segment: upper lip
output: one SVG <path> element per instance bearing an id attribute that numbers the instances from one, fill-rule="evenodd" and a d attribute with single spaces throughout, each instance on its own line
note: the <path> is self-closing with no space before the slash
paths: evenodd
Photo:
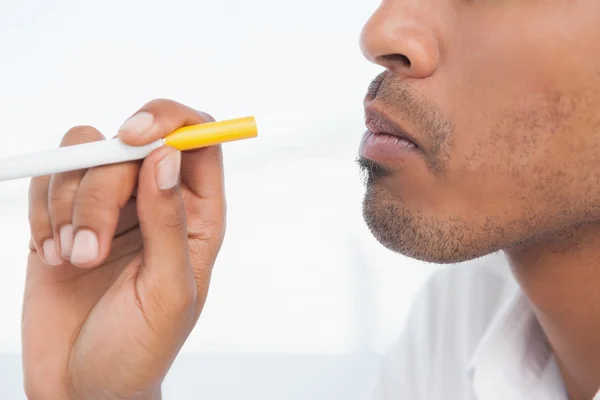
<path id="1" fill-rule="evenodd" d="M 372 107 L 365 107 L 365 124 L 368 130 L 374 133 L 394 135 L 411 142 L 418 148 L 422 149 L 418 141 L 398 124 L 391 119 Z"/>

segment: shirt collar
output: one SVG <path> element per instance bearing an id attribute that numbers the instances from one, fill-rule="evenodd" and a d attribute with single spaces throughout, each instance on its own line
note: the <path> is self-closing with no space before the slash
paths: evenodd
<path id="1" fill-rule="evenodd" d="M 480 341 L 468 365 L 468 373 L 472 381 L 473 389 L 479 400 L 514 399 L 546 399 L 567 400 L 567 395 L 551 349 L 526 297 L 518 286 L 504 305 L 496 315 Z"/>

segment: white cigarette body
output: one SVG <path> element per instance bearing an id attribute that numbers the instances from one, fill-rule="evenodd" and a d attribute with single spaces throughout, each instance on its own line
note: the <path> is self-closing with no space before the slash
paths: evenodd
<path id="1" fill-rule="evenodd" d="M 244 117 L 230 120 L 198 124 L 181 127 L 163 138 L 143 146 L 131 146 L 124 143 L 118 138 L 107 140 L 74 145 L 34 154 L 13 157 L 0 160 L 0 181 L 4 181 L 29 177 L 43 176 L 58 173 L 142 159 L 149 155 L 152 151 L 166 145 L 181 151 L 193 150 L 232 141 L 257 137 L 257 125 L 254 117 Z"/>
<path id="2" fill-rule="evenodd" d="M 0 160 L 0 181 L 5 181 L 29 177 L 41 176 L 81 169 L 85 169 L 108 164 L 112 164 L 135 160 L 143 159 L 154 150 L 164 145 L 164 138 L 143 146 L 131 146 L 124 143 L 118 138 L 63 147 L 48 151 L 32 154 L 18 156 Z"/>

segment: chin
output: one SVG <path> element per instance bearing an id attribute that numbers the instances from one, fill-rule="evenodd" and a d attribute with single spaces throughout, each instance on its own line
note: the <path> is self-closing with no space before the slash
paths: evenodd
<path id="1" fill-rule="evenodd" d="M 438 264 L 454 264 L 476 259 L 495 252 L 502 248 L 497 238 L 488 237 L 482 232 L 477 236 L 475 224 L 469 225 L 463 222 L 456 222 L 449 219 L 445 220 L 426 216 L 409 209 L 403 201 L 390 198 L 383 189 L 378 189 L 376 184 L 369 184 L 367 190 L 363 204 L 363 217 L 373 236 L 384 246 L 392 251 L 420 261 Z"/>

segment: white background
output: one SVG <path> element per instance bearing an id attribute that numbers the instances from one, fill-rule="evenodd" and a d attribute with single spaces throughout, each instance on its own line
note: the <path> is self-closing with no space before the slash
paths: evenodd
<path id="1" fill-rule="evenodd" d="M 379 357 L 401 329 L 410 301 L 433 268 L 388 252 L 371 237 L 361 218 L 362 184 L 354 159 L 363 127 L 362 99 L 369 83 L 381 69 L 364 61 L 357 44 L 361 27 L 378 4 L 377 0 L 306 0 L 294 2 L 273 0 L 121 1 L 32 0 L 0 2 L 0 157 L 56 147 L 61 137 L 71 126 L 90 123 L 110 137 L 129 115 L 152 98 L 168 97 L 208 112 L 220 120 L 255 114 L 260 126 L 259 139 L 225 145 L 229 210 L 228 236 L 219 259 L 206 309 L 165 384 L 165 399 L 358 399 L 371 380 Z M 0 321 L 0 398 L 22 398 L 20 364 L 20 315 L 28 237 L 27 212 L 27 180 L 0 183 Z"/>

